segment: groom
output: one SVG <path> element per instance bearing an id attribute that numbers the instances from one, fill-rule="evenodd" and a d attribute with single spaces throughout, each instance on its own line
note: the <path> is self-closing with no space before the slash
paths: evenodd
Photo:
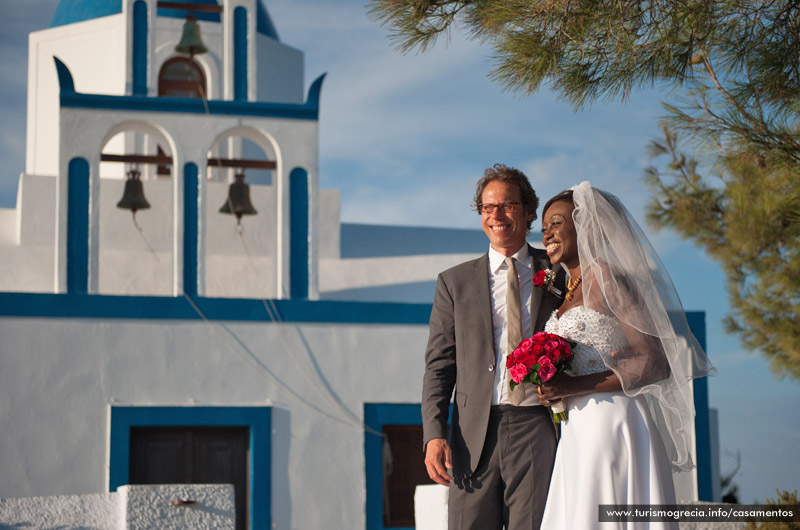
<path id="1" fill-rule="evenodd" d="M 556 445 L 556 435 L 548 410 L 538 403 L 536 388 L 529 384 L 518 385 L 512 393 L 504 360 L 520 340 L 540 330 L 561 301 L 549 292 L 532 284 L 534 273 L 551 266 L 545 252 L 527 245 L 526 236 L 536 215 L 538 199 L 526 176 L 519 170 L 496 163 L 478 182 L 474 202 L 490 244 L 489 253 L 443 272 L 439 275 L 430 323 L 423 388 L 422 407 L 426 467 L 432 480 L 449 487 L 449 530 L 531 530 L 539 528 L 547 495 Z M 448 411 L 454 389 L 455 395 L 448 442 Z M 556 285 L 563 292 L 564 273 L 559 268 Z"/>

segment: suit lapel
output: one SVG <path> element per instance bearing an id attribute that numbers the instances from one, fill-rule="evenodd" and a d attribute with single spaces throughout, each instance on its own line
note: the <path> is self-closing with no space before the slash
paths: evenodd
<path id="1" fill-rule="evenodd" d="M 473 275 L 470 281 L 475 286 L 476 306 L 479 310 L 484 331 L 483 337 L 490 337 L 489 344 L 491 344 L 492 360 L 497 355 L 494 351 L 494 334 L 492 312 L 491 296 L 489 282 L 489 263 L 488 252 L 475 262 L 475 267 L 473 271 Z"/>
<path id="2" fill-rule="evenodd" d="M 561 303 L 561 299 L 550 293 L 546 293 L 545 289 L 534 286 L 532 286 L 531 320 L 535 330 L 543 330 L 552 313 Z M 562 266 L 558 266 L 552 267 L 548 258 L 545 252 L 529 246 L 529 250 L 531 257 L 532 274 L 535 275 L 537 271 L 551 268 L 556 274 L 555 285 L 562 293 L 565 292 L 565 273 Z"/>
<path id="3" fill-rule="evenodd" d="M 534 248 L 528 245 L 531 268 L 531 301 L 529 309 L 531 324 L 531 330 L 532 334 L 536 332 L 544 290 L 533 285 L 533 278 L 537 272 L 543 268 L 541 260 L 537 259 Z"/>

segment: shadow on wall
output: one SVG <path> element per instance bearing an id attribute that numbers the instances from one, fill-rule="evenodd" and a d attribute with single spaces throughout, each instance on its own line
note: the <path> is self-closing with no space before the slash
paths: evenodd
<path id="1" fill-rule="evenodd" d="M 481 229 L 468 229 L 416 227 L 341 223 L 341 258 L 404 257 L 418 255 L 465 254 L 470 253 L 483 254 L 488 248 L 488 240 Z M 433 291 L 431 289 L 428 301 L 432 299 Z"/>
<path id="2" fill-rule="evenodd" d="M 372 302 L 422 303 L 430 304 L 434 297 L 436 285 L 436 280 L 404 283 L 389 285 L 384 285 L 320 292 L 320 300 L 326 300 Z"/>

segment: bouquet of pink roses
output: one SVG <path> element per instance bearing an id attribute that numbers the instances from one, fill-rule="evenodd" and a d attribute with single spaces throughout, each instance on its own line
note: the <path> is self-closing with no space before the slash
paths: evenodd
<path id="1" fill-rule="evenodd" d="M 522 341 L 507 358 L 507 366 L 511 379 L 509 385 L 512 390 L 518 384 L 528 382 L 539 385 L 549 380 L 557 373 L 568 369 L 571 365 L 572 357 L 572 348 L 575 344 L 558 335 L 545 332 L 538 332 L 531 337 Z M 556 422 L 565 421 L 567 416 L 563 403 L 559 402 L 551 407 Z"/>

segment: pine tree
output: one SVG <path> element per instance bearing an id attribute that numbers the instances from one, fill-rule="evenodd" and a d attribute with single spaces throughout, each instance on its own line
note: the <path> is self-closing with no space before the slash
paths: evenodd
<path id="1" fill-rule="evenodd" d="M 727 329 L 738 334 L 747 348 L 764 353 L 776 374 L 800 380 L 800 112 L 800 5 L 793 1 L 622 0 L 371 0 L 369 14 L 389 28 L 390 37 L 403 52 L 428 49 L 456 23 L 464 27 L 469 35 L 492 45 L 496 64 L 490 76 L 506 89 L 528 95 L 545 86 L 578 108 L 599 100 L 624 100 L 637 88 L 657 86 L 676 94 L 665 103 L 664 138 L 650 147 L 658 164 L 646 169 L 646 180 L 653 191 L 647 218 L 657 227 L 667 227 L 701 247 L 723 267 L 733 313 L 726 318 Z"/>

